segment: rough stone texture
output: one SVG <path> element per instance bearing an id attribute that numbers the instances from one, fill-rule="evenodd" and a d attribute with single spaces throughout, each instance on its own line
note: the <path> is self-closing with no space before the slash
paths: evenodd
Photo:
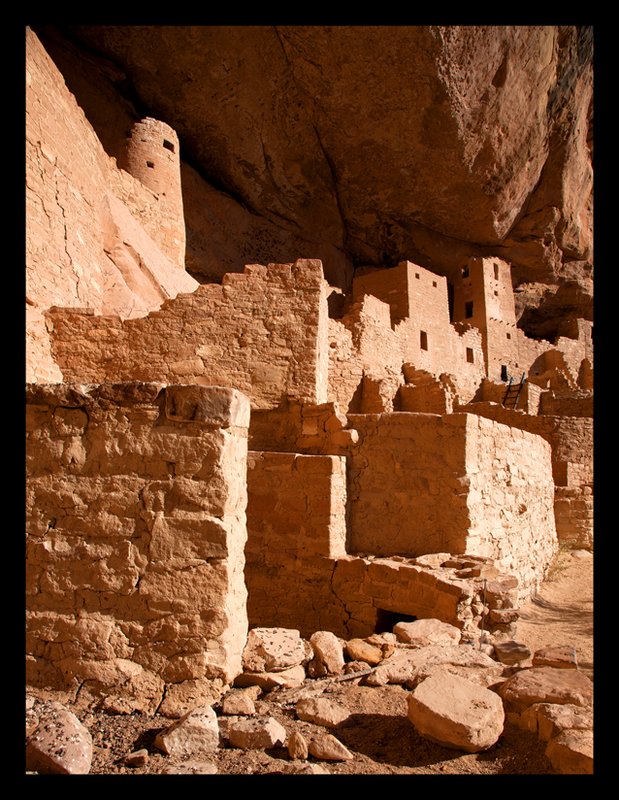
<path id="1" fill-rule="evenodd" d="M 593 709 L 570 704 L 538 703 L 527 707 L 521 714 L 518 724 L 522 727 L 537 733 L 540 740 L 547 741 L 567 730 L 591 730 L 593 726 Z"/>
<path id="2" fill-rule="evenodd" d="M 349 478 L 350 518 L 350 551 L 415 556 L 439 551 L 468 552 L 490 557 L 504 570 L 520 578 L 520 593 L 524 596 L 541 580 L 557 549 L 553 508 L 554 486 L 550 477 L 550 447 L 542 439 L 519 430 L 493 424 L 475 415 L 456 414 L 443 416 L 394 413 L 378 415 L 349 415 L 350 424 L 361 433 L 361 441 L 351 455 Z"/>
<path id="3" fill-rule="evenodd" d="M 330 734 L 324 734 L 319 736 L 313 736 L 308 743 L 309 754 L 318 759 L 330 761 L 344 761 L 353 759 L 352 754 L 337 738 Z"/>
<path id="4" fill-rule="evenodd" d="M 490 656 L 474 648 L 452 645 L 430 645 L 422 648 L 398 650 L 381 664 L 366 679 L 368 685 L 402 684 L 413 687 L 439 667 L 444 667 L 445 671 L 456 674 L 480 685 L 485 685 L 488 678 L 495 679 L 502 674 L 502 668 Z"/>
<path id="5" fill-rule="evenodd" d="M 571 704 L 586 707 L 592 703 L 593 693 L 593 685 L 590 679 L 578 670 L 569 670 L 546 667 L 536 667 L 522 670 L 507 680 L 497 689 L 504 701 L 508 710 L 512 711 L 521 712 L 527 707 L 537 703 Z"/>
<path id="6" fill-rule="evenodd" d="M 40 704 L 37 709 L 38 726 L 26 740 L 26 770 L 44 774 L 61 774 L 68 775 L 89 773 L 93 754 L 93 747 L 91 734 L 73 713 L 57 702 Z"/>
<path id="7" fill-rule="evenodd" d="M 240 687 L 249 687 L 256 686 L 268 692 L 275 687 L 290 688 L 295 688 L 302 685 L 306 677 L 305 668 L 300 665 L 276 672 L 261 672 L 257 673 L 249 672 L 242 672 L 235 678 L 234 685 Z"/>
<path id="8" fill-rule="evenodd" d="M 421 647 L 433 644 L 459 644 L 461 637 L 461 630 L 454 626 L 435 619 L 426 619 L 413 622 L 399 622 L 394 626 L 393 631 L 399 641 Z"/>
<path id="9" fill-rule="evenodd" d="M 217 715 L 211 706 L 202 706 L 192 710 L 163 731 L 158 734 L 154 743 L 156 747 L 168 755 L 172 755 L 176 757 L 189 757 L 201 752 L 208 752 L 216 750 L 219 745 L 219 732 Z"/>
<path id="10" fill-rule="evenodd" d="M 531 654 L 530 650 L 524 644 L 512 641 L 495 642 L 494 649 L 496 657 L 502 664 L 513 665 L 518 664 L 530 658 Z"/>
<path id="11" fill-rule="evenodd" d="M 541 649 L 534 652 L 532 662 L 532 667 L 548 667 L 568 669 L 578 669 L 576 651 L 574 647 L 566 645 L 550 647 Z"/>
<path id="12" fill-rule="evenodd" d="M 298 719 L 310 722 L 330 728 L 335 728 L 346 720 L 350 715 L 349 710 L 336 702 L 324 697 L 317 698 L 305 698 L 298 701 L 295 707 L 295 711 Z"/>
<path id="13" fill-rule="evenodd" d="M 343 670 L 345 662 L 342 643 L 331 631 L 317 631 L 311 635 L 309 641 L 314 653 L 314 657 L 309 666 L 313 668 L 317 676 L 326 675 L 339 675 Z"/>
<path id="14" fill-rule="evenodd" d="M 180 132 L 184 148 L 198 166 L 237 200 L 285 232 L 298 230 L 351 254 L 358 263 L 374 263 L 415 253 L 440 268 L 455 267 L 470 248 L 499 245 L 527 279 L 552 281 L 575 260 L 587 261 L 591 255 L 591 167 L 592 29 L 572 26 L 251 26 L 247 27 L 85 26 L 70 29 L 70 36 L 113 61 L 115 71 L 123 70 L 137 96 Z M 238 108 L 243 107 L 243 125 L 238 125 Z M 114 80 L 108 77 L 106 88 L 114 90 Z"/>
<path id="15" fill-rule="evenodd" d="M 173 684 L 167 684 L 164 698 L 157 711 L 163 716 L 175 719 L 180 718 L 198 706 L 209 705 L 219 702 L 228 685 L 220 678 L 205 678 L 201 679 L 189 679 Z"/>
<path id="16" fill-rule="evenodd" d="M 119 711 L 154 711 L 161 701 L 165 683 L 181 687 L 186 680 L 230 679 L 239 672 L 247 628 L 244 567 L 248 399 L 231 389 L 132 383 L 124 384 L 32 386 L 27 390 L 27 625 L 28 681 L 36 685 L 84 685 L 105 695 L 107 705 Z"/>
<path id="17" fill-rule="evenodd" d="M 549 741 L 546 750 L 546 755 L 551 762 L 554 769 L 561 774 L 594 774 L 594 752 L 593 731 L 587 730 L 566 730 Z"/>
<path id="18" fill-rule="evenodd" d="M 107 154 L 51 59 L 34 33 L 26 29 L 26 188 L 27 222 L 26 286 L 28 307 L 26 365 L 28 381 L 59 380 L 60 374 L 50 357 L 48 331 L 41 315 L 53 305 L 87 307 L 99 313 L 118 314 L 124 318 L 144 315 L 178 293 L 192 291 L 199 284 L 182 269 L 184 261 L 184 224 L 181 209 L 172 210 L 165 200 L 127 172 L 119 170 Z M 170 172 L 166 197 L 180 190 L 178 147 L 175 156 L 176 179 Z M 175 133 L 166 131 L 165 135 L 175 138 Z M 168 127 L 153 120 L 155 126 Z"/>
<path id="19" fill-rule="evenodd" d="M 246 749 L 266 749 L 277 746 L 284 746 L 286 739 L 286 729 L 272 717 L 263 718 L 241 719 L 232 723 L 228 730 L 228 738 L 231 746 Z"/>
<path id="20" fill-rule="evenodd" d="M 308 744 L 305 738 L 302 734 L 295 730 L 289 736 L 287 742 L 287 747 L 290 758 L 294 760 L 303 760 L 307 759 L 309 753 Z"/>
<path id="21" fill-rule="evenodd" d="M 348 657 L 353 661 L 359 661 L 364 662 L 373 666 L 379 664 L 383 659 L 383 651 L 381 647 L 371 644 L 364 640 L 358 639 L 352 639 L 346 642 L 345 649 Z"/>
<path id="22" fill-rule="evenodd" d="M 256 712 L 256 708 L 252 698 L 246 691 L 234 691 L 225 696 L 222 702 L 222 712 L 224 715 L 253 716 Z"/>
<path id="23" fill-rule="evenodd" d="M 286 396 L 315 403 L 325 402 L 327 390 L 327 307 L 321 262 L 297 260 L 294 264 L 247 265 L 243 274 L 227 274 L 221 284 L 201 285 L 192 294 L 184 294 L 164 303 L 158 311 L 143 318 L 123 321 L 119 318 L 95 316 L 71 309 L 55 309 L 47 315 L 53 327 L 53 352 L 66 380 L 84 382 L 139 380 L 230 386 L 248 395 L 254 408 L 273 408 Z"/>
<path id="24" fill-rule="evenodd" d="M 505 717 L 501 700 L 495 693 L 465 679 L 449 674 L 443 668 L 435 671 L 415 688 L 409 697 L 408 718 L 422 735 L 445 746 L 471 752 L 479 752 L 494 745 L 503 731 Z"/>
<path id="25" fill-rule="evenodd" d="M 243 668 L 250 672 L 280 672 L 302 664 L 306 659 L 306 651 L 298 630 L 289 630 L 281 628 L 253 628 L 249 632 L 243 653 Z"/>

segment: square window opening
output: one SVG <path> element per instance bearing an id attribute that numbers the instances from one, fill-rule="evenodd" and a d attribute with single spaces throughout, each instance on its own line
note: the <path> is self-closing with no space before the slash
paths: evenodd
<path id="1" fill-rule="evenodd" d="M 468 363 L 474 363 L 474 352 L 472 348 L 466 348 L 466 358 Z"/>

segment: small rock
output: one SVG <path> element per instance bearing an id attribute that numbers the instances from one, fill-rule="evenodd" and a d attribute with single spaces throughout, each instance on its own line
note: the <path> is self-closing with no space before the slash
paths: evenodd
<path id="1" fill-rule="evenodd" d="M 459 628 L 436 619 L 421 619 L 411 622 L 399 622 L 394 626 L 393 631 L 399 642 L 413 644 L 419 647 L 436 644 L 444 644 L 448 645 L 459 644 L 461 637 L 461 632 Z"/>
<path id="2" fill-rule="evenodd" d="M 157 736 L 154 743 L 156 747 L 168 755 L 179 757 L 187 757 L 200 752 L 216 750 L 219 744 L 219 730 L 217 717 L 212 707 L 207 705 L 196 708 L 186 714 Z"/>
<path id="3" fill-rule="evenodd" d="M 344 663 L 343 647 L 341 641 L 332 633 L 328 631 L 320 631 L 313 633 L 309 640 L 314 653 L 314 661 L 318 663 L 314 665 L 313 670 L 317 671 L 317 676 L 328 675 L 337 675 L 342 673 L 344 667 Z M 309 672 L 312 663 L 307 667 Z M 321 671 L 318 665 L 323 668 Z"/>
<path id="4" fill-rule="evenodd" d="M 482 751 L 494 745 L 503 731 L 505 718 L 501 699 L 492 691 L 442 670 L 438 670 L 414 689 L 409 698 L 408 718 L 421 735 L 446 747 L 458 749 L 471 753 Z"/>
<path id="5" fill-rule="evenodd" d="M 149 752 L 145 749 L 141 749 L 131 753 L 124 757 L 123 762 L 125 765 L 135 767 L 145 766 L 148 762 L 149 758 Z"/>
<path id="6" fill-rule="evenodd" d="M 323 734 L 312 738 L 308 745 L 309 754 L 320 760 L 339 761 L 353 760 L 353 754 L 336 738 L 330 734 Z"/>
<path id="7" fill-rule="evenodd" d="M 346 654 L 351 660 L 364 662 L 373 666 L 378 665 L 383 659 L 383 653 L 382 648 L 371 644 L 362 639 L 353 639 L 346 642 L 345 646 Z"/>
<path id="8" fill-rule="evenodd" d="M 306 648 L 298 630 L 281 628 L 255 628 L 250 630 L 243 653 L 243 667 L 245 671 L 262 673 L 267 672 L 279 672 L 302 664 L 306 659 Z"/>
<path id="9" fill-rule="evenodd" d="M 564 645 L 544 648 L 536 651 L 533 656 L 532 663 L 533 667 L 544 666 L 565 669 L 578 669 L 576 649 L 572 646 Z"/>
<path id="10" fill-rule="evenodd" d="M 39 705 L 37 709 L 39 724 L 27 741 L 26 750 L 26 770 L 44 774 L 88 774 L 92 763 L 93 748 L 91 735 L 75 715 L 59 703 L 52 702 Z"/>
<path id="11" fill-rule="evenodd" d="M 248 672 L 244 672 L 235 678 L 235 686 L 242 687 L 259 686 L 262 690 L 269 691 L 275 687 L 290 688 L 297 688 L 303 685 L 306 678 L 306 672 L 302 664 L 289 669 L 276 672 L 264 672 L 260 673 Z"/>
<path id="12" fill-rule="evenodd" d="M 555 771 L 561 774 L 593 774 L 593 732 L 589 730 L 566 730 L 548 742 L 545 754 L 550 761 Z"/>
<path id="13" fill-rule="evenodd" d="M 287 745 L 289 756 L 295 760 L 303 760 L 307 759 L 309 751 L 307 741 L 299 731 L 293 731 L 288 738 Z"/>
<path id="14" fill-rule="evenodd" d="M 531 657 L 531 651 L 523 644 L 512 640 L 512 641 L 497 642 L 494 646 L 494 650 L 497 660 L 504 664 L 509 665 L 517 664 Z"/>
<path id="15" fill-rule="evenodd" d="M 222 703 L 222 712 L 224 715 L 245 716 L 250 716 L 256 714 L 256 708 L 253 698 L 244 690 L 240 691 L 234 691 L 225 696 Z"/>
<path id="16" fill-rule="evenodd" d="M 272 717 L 265 718 L 250 718 L 240 719 L 231 724 L 228 729 L 228 739 L 231 746 L 247 750 L 262 749 L 267 749 L 277 746 L 283 746 L 286 740 L 286 731 L 282 725 Z"/>
<path id="17" fill-rule="evenodd" d="M 565 730 L 575 729 L 582 730 L 593 729 L 593 714 L 591 709 L 571 704 L 562 704 L 539 703 L 528 707 L 522 712 L 519 726 L 538 734 L 539 740 L 548 741 L 552 738 L 557 736 Z"/>
<path id="18" fill-rule="evenodd" d="M 593 558 L 593 553 L 587 550 L 581 550 L 576 550 L 572 551 L 571 556 L 572 558 L 581 559 L 585 559 L 585 560 Z"/>
<path id="19" fill-rule="evenodd" d="M 296 714 L 299 719 L 327 727 L 335 727 L 345 721 L 350 715 L 350 711 L 337 703 L 326 698 L 319 697 L 317 698 L 307 698 L 299 700 L 296 706 Z"/>

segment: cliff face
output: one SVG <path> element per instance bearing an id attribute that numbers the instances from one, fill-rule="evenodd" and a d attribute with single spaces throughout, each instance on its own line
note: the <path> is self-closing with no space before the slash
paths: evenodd
<path id="1" fill-rule="evenodd" d="M 181 141 L 183 197 L 187 230 L 187 268 L 195 275 L 212 280 L 249 262 L 292 261 L 299 257 L 322 258 L 329 281 L 347 288 L 355 265 L 389 266 L 408 257 L 449 278 L 469 255 L 497 254 L 511 262 L 528 331 L 552 336 L 556 314 L 591 318 L 592 212 L 592 29 L 549 26 L 287 27 L 78 26 L 37 31 L 106 149 L 123 166 L 126 132 L 138 116 L 152 115 L 174 127 Z"/>

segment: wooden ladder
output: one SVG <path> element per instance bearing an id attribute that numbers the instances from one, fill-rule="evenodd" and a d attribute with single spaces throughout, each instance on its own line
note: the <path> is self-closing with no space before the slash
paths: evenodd
<path id="1" fill-rule="evenodd" d="M 503 400 L 503 406 L 514 409 L 516 410 L 520 395 L 526 381 L 526 373 L 523 373 L 519 383 L 514 383 L 514 377 L 510 376 L 509 381 Z"/>

